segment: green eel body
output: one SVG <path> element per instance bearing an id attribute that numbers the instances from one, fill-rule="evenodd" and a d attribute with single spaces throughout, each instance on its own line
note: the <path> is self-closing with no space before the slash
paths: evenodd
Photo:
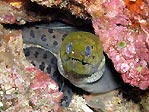
<path id="1" fill-rule="evenodd" d="M 103 48 L 101 43 L 97 36 L 96 36 L 93 34 L 88 32 L 78 31 L 79 32 L 75 32 L 68 34 L 64 40 L 61 45 L 60 51 L 58 57 L 58 64 L 59 70 L 63 76 L 69 80 L 75 85 L 79 87 L 80 87 L 79 84 L 90 83 L 94 82 L 101 78 L 102 74 L 103 76 L 105 62 L 105 58 L 103 54 Z"/>

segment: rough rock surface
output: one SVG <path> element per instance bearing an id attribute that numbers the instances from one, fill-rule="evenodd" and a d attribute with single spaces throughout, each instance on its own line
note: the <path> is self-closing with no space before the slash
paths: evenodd
<path id="1" fill-rule="evenodd" d="M 0 28 L 0 80 L 0 111 L 3 112 L 17 112 L 15 111 L 21 112 L 38 111 L 43 112 L 50 111 L 54 110 L 56 112 L 60 111 L 59 103 L 62 97 L 62 92 L 59 92 L 59 89 L 57 84 L 47 75 L 41 71 L 36 68 L 27 61 L 24 55 L 23 50 L 22 36 L 20 31 L 12 31 L 4 30 L 1 25 Z"/>
<path id="2" fill-rule="evenodd" d="M 146 4 L 142 1 L 141 3 L 134 2 L 134 7 L 129 6 L 131 4 L 127 4 L 127 0 L 125 2 L 118 0 L 114 0 L 112 1 L 103 3 L 106 14 L 103 17 L 99 18 L 93 19 L 93 25 L 96 33 L 102 41 L 104 48 L 105 51 L 114 64 L 116 70 L 122 74 L 122 79 L 123 77 L 124 82 L 131 84 L 132 86 L 136 86 L 143 90 L 148 88 L 149 86 L 149 69 L 148 65 L 149 57 L 149 40 L 148 42 L 149 36 L 149 30 L 148 15 L 149 13 L 147 9 L 148 9 L 149 4 Z M 129 5 L 127 6 L 128 10 L 125 5 Z M 136 3 L 137 6 L 135 6 Z"/>

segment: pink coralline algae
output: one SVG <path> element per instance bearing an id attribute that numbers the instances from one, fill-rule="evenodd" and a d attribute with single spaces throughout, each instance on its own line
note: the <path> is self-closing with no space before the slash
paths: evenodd
<path id="1" fill-rule="evenodd" d="M 50 111 L 59 112 L 61 109 L 59 103 L 61 100 L 63 93 L 59 91 L 58 85 L 51 79 L 48 75 L 36 68 L 27 61 L 24 55 L 23 49 L 23 45 L 21 31 L 12 31 L 4 30 L 2 26 L 0 24 L 0 95 L 1 93 L 0 102 L 1 106 L 0 107 L 0 111 L 3 112 L 30 112 L 34 111 L 41 112 L 46 112 Z"/>
<path id="2" fill-rule="evenodd" d="M 50 107 L 50 110 L 54 110 L 54 112 L 60 112 L 60 105 L 59 105 L 61 98 L 62 100 L 62 94 L 63 96 L 62 92 L 59 92 L 59 88 L 57 84 L 47 75 L 43 72 L 39 70 L 36 70 L 36 74 L 30 86 L 30 87 L 36 94 L 37 95 L 33 94 L 30 96 L 30 100 L 34 105 L 39 106 L 42 105 L 39 103 L 43 102 L 44 103 L 43 106 L 41 106 L 41 108 L 45 108 L 45 110 L 50 111 L 48 110 Z M 50 105 L 48 104 L 51 103 Z"/>
<path id="3" fill-rule="evenodd" d="M 118 0 L 111 0 L 111 1 L 103 3 L 103 7 L 105 8 L 105 12 L 103 16 L 100 18 L 96 18 L 92 20 L 94 29 L 95 29 L 95 32 L 99 37 L 103 44 L 104 48 L 104 50 L 108 56 L 112 61 L 116 70 L 123 75 L 122 76 L 122 77 L 125 83 L 128 83 L 133 86 L 136 86 L 143 90 L 147 89 L 149 86 L 149 29 L 148 16 L 149 12 L 147 10 L 149 4 L 142 3 L 144 4 L 140 7 L 143 9 L 144 8 L 145 9 L 144 13 L 138 13 L 134 11 L 132 13 L 131 10 L 127 9 L 125 4 L 124 1 Z"/>

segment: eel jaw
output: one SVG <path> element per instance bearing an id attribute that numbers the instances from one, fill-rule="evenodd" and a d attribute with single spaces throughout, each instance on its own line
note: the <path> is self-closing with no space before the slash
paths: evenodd
<path id="1" fill-rule="evenodd" d="M 71 74 L 66 73 L 63 67 L 62 62 L 60 56 L 60 55 L 59 53 L 57 59 L 58 59 L 57 63 L 58 62 L 57 66 L 58 65 L 59 72 L 73 84 L 78 87 L 79 87 L 80 84 L 91 83 L 96 81 L 100 79 L 102 76 L 105 69 L 105 59 L 104 55 L 103 58 L 97 70 L 97 71 L 92 74 L 88 76 L 89 75 L 86 75 L 83 77 L 74 78 Z M 92 65 L 88 63 L 86 64 L 84 65 Z"/>
<path id="2" fill-rule="evenodd" d="M 82 65 L 92 65 L 90 63 L 86 62 L 82 59 L 82 60 L 75 58 L 71 57 L 67 57 L 69 58 L 64 61 L 70 61 L 68 60 L 75 61 L 82 63 Z"/>
<path id="3" fill-rule="evenodd" d="M 77 81 L 71 80 L 72 84 L 73 84 L 78 87 L 81 85 L 79 84 L 91 83 L 95 82 L 101 78 L 105 70 L 105 58 L 104 56 L 96 72 L 93 73 L 89 76 L 88 76 L 78 79 L 75 80 Z"/>

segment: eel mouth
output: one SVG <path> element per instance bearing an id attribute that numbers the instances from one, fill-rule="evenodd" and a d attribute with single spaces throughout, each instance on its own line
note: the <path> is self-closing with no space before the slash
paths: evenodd
<path id="1" fill-rule="evenodd" d="M 58 67 L 59 71 L 61 74 L 62 75 L 67 79 L 74 85 L 78 87 L 79 87 L 79 84 L 87 83 L 91 83 L 96 81 L 100 79 L 102 76 L 105 69 L 105 57 L 103 57 L 103 58 L 99 64 L 98 66 L 94 66 L 93 64 L 88 63 L 76 58 L 66 56 L 68 57 L 64 59 L 66 60 L 64 60 L 62 62 L 62 58 L 60 58 L 60 54 L 59 52 L 57 59 L 58 57 Z M 86 65 L 89 66 L 92 71 L 93 72 L 88 75 L 87 74 L 83 76 L 85 77 L 80 76 L 82 77 L 76 77 L 76 74 L 74 79 L 74 75 L 67 73 L 65 69 L 64 71 L 64 67 L 62 63 L 64 61 L 64 63 L 67 63 L 69 61 L 75 61 L 81 63 L 83 62 L 82 67 L 83 66 L 87 66 Z M 85 65 L 83 65 L 84 64 L 85 62 Z"/>
<path id="2" fill-rule="evenodd" d="M 69 58 L 65 61 L 71 61 L 69 60 L 82 63 L 82 65 L 91 65 L 91 64 L 87 62 L 82 59 L 82 60 L 75 58 L 71 57 L 67 57 Z"/>

